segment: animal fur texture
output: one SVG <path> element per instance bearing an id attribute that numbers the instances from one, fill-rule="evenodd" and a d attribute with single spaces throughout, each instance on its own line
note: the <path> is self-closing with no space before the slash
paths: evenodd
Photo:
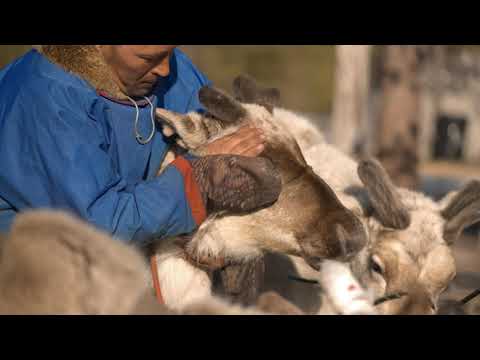
<path id="1" fill-rule="evenodd" d="M 144 258 L 134 250 L 67 214 L 49 211 L 31 211 L 18 215 L 9 234 L 2 243 L 0 257 L 0 314 L 127 314 L 147 289 L 145 279 L 147 272 Z"/>
<path id="2" fill-rule="evenodd" d="M 0 314 L 17 315 L 99 315 L 103 314 L 172 315 L 264 315 L 282 313 L 283 309 L 268 309 L 264 311 L 255 307 L 244 307 L 231 303 L 225 299 L 213 296 L 190 298 L 187 305 L 180 311 L 175 311 L 159 303 L 145 280 L 148 273 L 145 257 L 132 247 L 114 239 L 90 225 L 65 212 L 45 210 L 31 210 L 18 215 L 9 234 L 0 236 Z"/>
<path id="3" fill-rule="evenodd" d="M 199 97 L 209 111 L 207 115 L 192 113 L 181 115 L 157 108 L 157 115 L 168 134 L 175 133 L 179 135 L 180 143 L 199 156 L 205 154 L 205 145 L 214 140 L 231 133 L 249 122 L 262 129 L 266 136 L 266 149 L 262 155 L 272 160 L 279 170 L 282 178 L 283 190 L 277 202 L 271 206 L 253 213 L 237 215 L 219 214 L 210 217 L 204 222 L 184 249 L 191 258 L 224 258 L 229 264 L 243 264 L 263 255 L 267 251 L 302 256 L 313 261 L 324 258 L 347 259 L 360 250 L 366 242 L 366 236 L 362 224 L 352 212 L 343 206 L 329 185 L 313 172 L 306 162 L 296 140 L 285 127 L 264 105 L 240 103 L 221 91 L 209 88 L 202 88 Z M 174 277 L 180 288 L 190 289 L 192 293 L 208 294 L 212 285 L 206 281 L 197 282 L 195 287 L 191 285 L 193 272 L 197 278 L 206 279 L 199 268 L 173 274 L 164 269 L 174 269 L 167 263 L 176 263 L 181 252 L 174 240 L 165 239 L 160 241 L 155 249 L 162 294 L 166 294 L 166 304 L 175 308 L 181 308 L 189 297 L 168 287 L 170 277 Z M 305 129 L 299 130 L 299 137 L 304 144 L 310 144 L 316 141 L 307 135 L 312 125 L 305 123 Z M 237 82 L 236 95 L 240 97 L 242 80 Z M 262 94 L 262 102 L 266 103 L 266 96 Z"/>
<path id="4" fill-rule="evenodd" d="M 350 261 L 351 268 L 362 284 L 378 297 L 397 292 L 407 292 L 407 296 L 385 303 L 377 308 L 383 314 L 431 314 L 436 312 L 439 296 L 456 274 L 455 263 L 450 247 L 446 240 L 446 229 L 455 237 L 465 226 L 478 220 L 478 205 L 480 193 L 476 184 L 470 185 L 470 190 L 450 195 L 440 202 L 436 202 L 420 193 L 394 187 L 374 160 L 357 162 L 326 142 L 322 134 L 315 129 L 308 119 L 284 109 L 274 108 L 272 122 L 283 130 L 275 134 L 280 137 L 288 138 L 287 132 L 296 137 L 301 145 L 306 162 L 333 190 L 342 204 L 353 212 L 361 221 L 368 235 L 368 245 Z M 201 228 L 201 233 L 191 245 L 198 251 L 229 255 L 239 259 L 259 255 L 263 249 L 296 256 L 291 258 L 298 272 L 314 275 L 315 271 L 296 255 L 300 254 L 296 233 L 290 229 L 305 227 L 292 213 L 298 209 L 293 206 L 286 206 L 270 218 L 264 210 L 242 222 L 246 218 L 232 216 L 209 220 Z M 252 118 L 266 119 L 267 115 L 253 105 L 246 105 Z M 398 222 L 386 223 L 388 212 L 409 215 Z M 302 199 L 305 212 L 299 211 L 304 216 L 315 211 L 310 205 L 311 197 L 306 196 Z M 284 193 L 285 197 L 301 196 L 293 191 Z M 309 288 L 305 296 L 318 296 L 318 292 L 312 292 Z M 267 262 L 266 271 L 276 271 Z M 383 190 L 375 194 L 376 186 Z M 322 311 L 318 308 L 310 311 L 314 313 Z M 290 224 L 286 227 L 278 223 L 279 218 L 283 224 Z M 279 225 L 273 228 L 266 223 Z M 362 172 L 367 175 L 360 178 Z M 442 212 L 448 208 L 447 214 Z"/>
<path id="5" fill-rule="evenodd" d="M 359 175 L 365 170 L 365 162 L 358 162 L 324 141 L 313 145 L 307 144 L 303 150 L 305 158 L 317 174 L 323 178 L 333 189 L 343 204 L 360 217 L 368 233 L 369 243 L 349 264 L 360 282 L 377 297 L 398 292 L 405 292 L 409 294 L 397 300 L 386 302 L 377 308 L 384 314 L 432 314 L 436 312 L 439 296 L 456 274 L 455 261 L 449 244 L 453 242 L 460 232 L 466 226 L 479 220 L 477 209 L 480 201 L 479 182 L 472 182 L 464 190 L 448 194 L 442 201 L 436 202 L 420 193 L 401 188 L 395 188 L 392 192 L 403 210 L 391 209 L 392 203 L 385 199 L 381 199 L 382 204 L 375 204 L 372 200 L 372 192 L 368 188 L 383 189 L 383 195 L 387 192 L 383 186 L 392 187 L 391 183 L 386 184 L 380 172 L 362 179 L 373 183 L 365 185 Z M 317 278 L 319 274 L 299 258 L 289 257 L 296 273 L 307 278 Z M 305 285 L 302 290 L 302 307 L 312 313 L 321 311 L 320 306 L 308 308 L 308 304 L 313 304 L 311 298 L 318 298 L 319 292 Z M 283 121 L 294 134 L 300 121 L 307 122 L 298 127 L 308 127 L 308 119 L 300 118 L 290 112 L 293 121 Z M 405 211 L 408 216 L 408 221 L 400 219 L 398 223 L 385 224 L 385 218 L 389 215 L 394 219 L 394 211 Z M 267 271 L 282 271 L 271 261 L 267 261 L 266 266 Z M 288 286 L 279 293 L 290 299 Z M 446 230 L 452 228 L 455 235 L 450 241 Z M 266 284 L 267 289 L 281 289 L 280 285 Z M 288 119 L 289 111 L 281 110 L 283 119 Z M 369 160 L 368 166 L 378 166 L 375 161 Z"/>

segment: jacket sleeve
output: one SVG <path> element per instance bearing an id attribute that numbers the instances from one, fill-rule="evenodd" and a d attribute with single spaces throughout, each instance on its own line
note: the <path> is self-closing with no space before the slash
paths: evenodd
<path id="1" fill-rule="evenodd" d="M 130 186 L 121 178 L 105 148 L 105 137 L 99 123 L 86 112 L 67 101 L 53 100 L 46 96 L 41 96 L 33 103 L 29 99 L 18 100 L 6 116 L 0 132 L 0 157 L 3 161 L 2 167 L 9 170 L 0 172 L 0 188 L 4 197 L 18 210 L 30 208 L 60 208 L 74 213 L 115 236 L 128 242 L 145 243 L 153 237 L 164 237 L 192 232 L 205 218 L 206 213 L 188 161 L 180 157 L 163 172 L 161 176 Z"/>

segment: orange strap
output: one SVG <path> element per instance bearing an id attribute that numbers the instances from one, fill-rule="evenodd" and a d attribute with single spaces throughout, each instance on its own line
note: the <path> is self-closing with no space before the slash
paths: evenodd
<path id="1" fill-rule="evenodd" d="M 176 156 L 174 161 L 172 163 L 179 171 L 182 175 L 184 179 L 186 197 L 189 203 L 193 218 L 197 225 L 198 226 L 206 219 L 207 215 L 200 192 L 200 190 L 194 178 L 190 164 L 186 159 L 181 156 Z M 161 291 L 158 275 L 158 269 L 155 256 L 150 257 L 150 263 L 154 288 L 158 302 L 161 304 L 165 304 Z"/>
<path id="2" fill-rule="evenodd" d="M 152 274 L 153 284 L 155 292 L 157 299 L 160 304 L 165 304 L 161 291 L 158 275 L 158 271 L 156 258 L 154 254 L 150 259 L 151 270 Z"/>
<path id="3" fill-rule="evenodd" d="M 182 175 L 184 180 L 185 192 L 195 223 L 200 226 L 202 222 L 206 220 L 207 215 L 206 211 L 200 191 L 200 190 L 194 178 L 193 171 L 190 164 L 186 159 L 179 155 L 172 163 L 179 171 Z"/>

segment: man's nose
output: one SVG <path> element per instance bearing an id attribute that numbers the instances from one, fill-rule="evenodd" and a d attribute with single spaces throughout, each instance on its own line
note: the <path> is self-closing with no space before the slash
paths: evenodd
<path id="1" fill-rule="evenodd" d="M 153 73 L 157 76 L 165 77 L 169 75 L 170 71 L 169 61 L 170 59 L 171 58 L 167 57 L 153 69 Z"/>

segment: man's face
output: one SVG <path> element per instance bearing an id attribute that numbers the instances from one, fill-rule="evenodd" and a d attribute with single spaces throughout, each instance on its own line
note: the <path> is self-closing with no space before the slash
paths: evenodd
<path id="1" fill-rule="evenodd" d="M 141 97 L 150 93 L 156 84 L 159 77 L 166 77 L 169 73 L 169 59 L 176 45 L 99 45 L 98 47 L 102 53 L 106 61 L 111 68 L 118 84 L 122 92 L 132 97 Z"/>

